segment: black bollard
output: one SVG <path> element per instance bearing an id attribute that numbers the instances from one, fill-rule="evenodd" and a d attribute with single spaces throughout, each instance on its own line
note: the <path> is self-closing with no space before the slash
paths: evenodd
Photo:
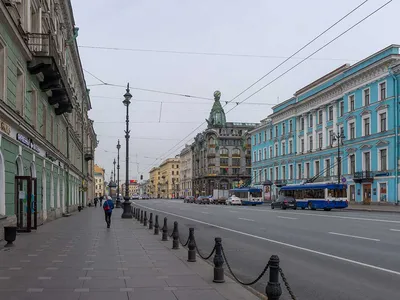
<path id="1" fill-rule="evenodd" d="M 135 216 L 136 212 L 136 208 L 134 206 L 133 208 L 133 216 Z"/>
<path id="2" fill-rule="evenodd" d="M 167 217 L 165 217 L 164 220 L 164 224 L 162 230 L 162 241 L 168 241 L 168 230 L 167 221 Z"/>
<path id="3" fill-rule="evenodd" d="M 149 229 L 152 230 L 153 228 L 153 213 L 150 213 L 149 222 Z"/>
<path id="4" fill-rule="evenodd" d="M 188 262 L 196 262 L 196 254 L 195 245 L 194 232 L 194 228 L 189 228 L 189 233 L 188 250 Z"/>
<path id="5" fill-rule="evenodd" d="M 138 218 L 140 211 L 140 209 L 137 209 L 136 212 L 136 216 L 135 216 L 137 220 L 139 220 L 139 216 Z"/>
<path id="6" fill-rule="evenodd" d="M 159 235 L 159 228 L 158 215 L 156 215 L 155 218 L 154 233 L 154 235 Z"/>
<path id="7" fill-rule="evenodd" d="M 144 219 L 143 226 L 147 226 L 147 213 L 145 210 L 144 215 Z"/>
<path id="8" fill-rule="evenodd" d="M 266 287 L 266 293 L 268 297 L 269 300 L 279 300 L 279 299 L 282 294 L 282 290 L 279 281 L 279 258 L 277 255 L 273 255 L 270 257 L 269 264 L 269 280 Z"/>
<path id="9" fill-rule="evenodd" d="M 140 217 L 140 223 L 143 223 L 144 222 L 143 217 L 143 213 L 144 213 L 142 209 Z"/>
<path id="10" fill-rule="evenodd" d="M 173 239 L 173 245 L 172 249 L 179 249 L 179 238 L 178 223 L 176 220 L 174 223 L 174 227 L 172 235 Z"/>
<path id="11" fill-rule="evenodd" d="M 217 283 L 221 283 L 225 282 L 224 277 L 224 271 L 223 267 L 224 261 L 222 254 L 222 239 L 216 236 L 215 241 L 215 255 L 213 260 L 214 264 L 214 277 L 213 282 Z"/>

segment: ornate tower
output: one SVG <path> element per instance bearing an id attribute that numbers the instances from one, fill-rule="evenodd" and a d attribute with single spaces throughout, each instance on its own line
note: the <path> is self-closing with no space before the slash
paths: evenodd
<path id="1" fill-rule="evenodd" d="M 227 126 L 226 125 L 226 119 L 224 110 L 220 102 L 221 92 L 219 91 L 215 91 L 214 94 L 214 103 L 210 113 L 209 118 L 210 119 L 206 120 L 208 124 L 208 128 L 223 127 Z"/>

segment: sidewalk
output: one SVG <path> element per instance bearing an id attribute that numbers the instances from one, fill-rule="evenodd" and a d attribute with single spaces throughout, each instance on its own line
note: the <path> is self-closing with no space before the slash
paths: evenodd
<path id="1" fill-rule="evenodd" d="M 131 299 L 146 300 L 187 300 L 260 299 L 225 275 L 226 283 L 218 284 L 212 283 L 213 271 L 212 266 L 198 258 L 196 263 L 186 263 L 186 249 L 171 250 L 172 241 L 161 242 L 161 236 L 154 236 L 151 231 L 136 221 L 120 219 L 122 209 L 115 209 L 113 215 L 111 229 L 106 228 L 102 208 L 88 208 L 67 218 L 62 218 L 39 227 L 38 231 L 28 234 L 19 234 L 13 248 L 3 248 L 5 242 L 1 240 L 0 259 L 0 291 L 1 299 L 14 300 L 54 300 L 86 300 L 90 299 L 125 300 Z"/>
<path id="2" fill-rule="evenodd" d="M 350 205 L 345 209 L 348 210 L 360 211 L 377 212 L 399 213 L 400 213 L 400 205 L 396 205 L 389 203 L 372 203 L 369 205 L 365 205 L 362 203 L 354 203 L 352 202 L 348 204 Z"/>

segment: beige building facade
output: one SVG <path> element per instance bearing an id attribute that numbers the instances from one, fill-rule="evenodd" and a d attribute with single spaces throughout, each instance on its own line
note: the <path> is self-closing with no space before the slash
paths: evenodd
<path id="1" fill-rule="evenodd" d="M 160 196 L 160 168 L 158 167 L 154 167 L 150 170 L 149 175 L 149 182 L 148 186 L 149 192 L 149 196 L 152 198 L 159 198 Z"/>
<path id="2" fill-rule="evenodd" d="M 192 154 L 191 145 L 186 145 L 184 149 L 181 151 L 180 156 L 180 170 L 179 175 L 180 187 L 180 191 L 179 196 L 183 197 L 192 196 Z"/>
<path id="3" fill-rule="evenodd" d="M 94 173 L 95 189 L 95 193 L 94 197 L 100 197 L 105 195 L 105 169 L 97 165 L 95 165 L 94 168 Z"/>
<path id="4" fill-rule="evenodd" d="M 180 159 L 178 155 L 177 157 L 173 158 L 167 158 L 164 162 L 160 164 L 159 169 L 160 167 L 160 183 L 159 181 L 160 189 L 160 198 L 167 199 L 171 199 L 178 198 L 180 190 L 180 186 L 179 182 L 180 176 Z"/>

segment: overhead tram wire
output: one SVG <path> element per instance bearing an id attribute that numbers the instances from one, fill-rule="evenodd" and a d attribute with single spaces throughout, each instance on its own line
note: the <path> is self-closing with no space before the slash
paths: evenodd
<path id="1" fill-rule="evenodd" d="M 280 67 L 291 59 L 296 55 L 307 47 L 338 24 L 369 1 L 370 0 L 366 0 L 360 4 L 353 9 L 341 18 L 326 29 L 299 49 L 279 64 L 252 84 L 234 97 L 232 100 L 231 100 L 227 102 L 232 102 L 254 86 L 262 80 Z M 306 60 L 310 57 L 305 57 L 307 58 L 302 59 L 302 61 Z"/>
<path id="2" fill-rule="evenodd" d="M 235 106 L 230 109 L 225 113 L 227 114 L 234 109 L 247 100 L 255 95 L 274 82 L 295 68 L 320 51 L 348 32 L 360 24 L 379 11 L 392 2 L 394 0 L 389 0 L 389 1 L 385 3 L 375 10 L 350 27 L 322 46 L 302 60 L 269 82 L 241 101 Z"/>
<path id="3" fill-rule="evenodd" d="M 369 0 L 366 0 L 356 7 L 336 22 L 321 33 L 315 38 L 302 47 L 292 55 L 289 57 L 292 57 L 297 54 L 302 50 L 324 34 L 355 11 L 365 4 Z M 246 89 L 231 100 L 227 102 L 229 103 L 234 100 L 252 87 L 260 81 L 282 65 L 290 59 L 286 59 L 286 60 L 273 69 Z M 174 146 L 166 152 L 159 157 L 163 157 L 170 154 L 171 150 L 175 148 L 184 140 L 193 133 L 200 127 L 206 123 L 203 122 Z M 238 106 L 238 105 L 243 104 L 244 101 L 242 101 L 235 104 L 237 105 L 230 109 L 226 114 L 228 113 Z M 301 61 L 301 63 L 308 59 L 312 56 L 320 50 L 318 50 Z M 294 67 L 293 67 L 277 78 L 278 79 L 291 70 L 293 70 L 298 64 Z M 373 14 L 378 11 L 375 11 L 359 22 L 360 23 L 367 18 Z M 342 34 L 345 33 L 354 27 L 354 26 L 349 29 Z M 385 5 L 391 2 L 391 0 L 385 4 Z M 382 5 L 378 10 L 384 7 Z M 246 101 L 249 97 L 245 99 Z M 227 105 L 227 104 L 223 106 L 225 107 Z"/>

